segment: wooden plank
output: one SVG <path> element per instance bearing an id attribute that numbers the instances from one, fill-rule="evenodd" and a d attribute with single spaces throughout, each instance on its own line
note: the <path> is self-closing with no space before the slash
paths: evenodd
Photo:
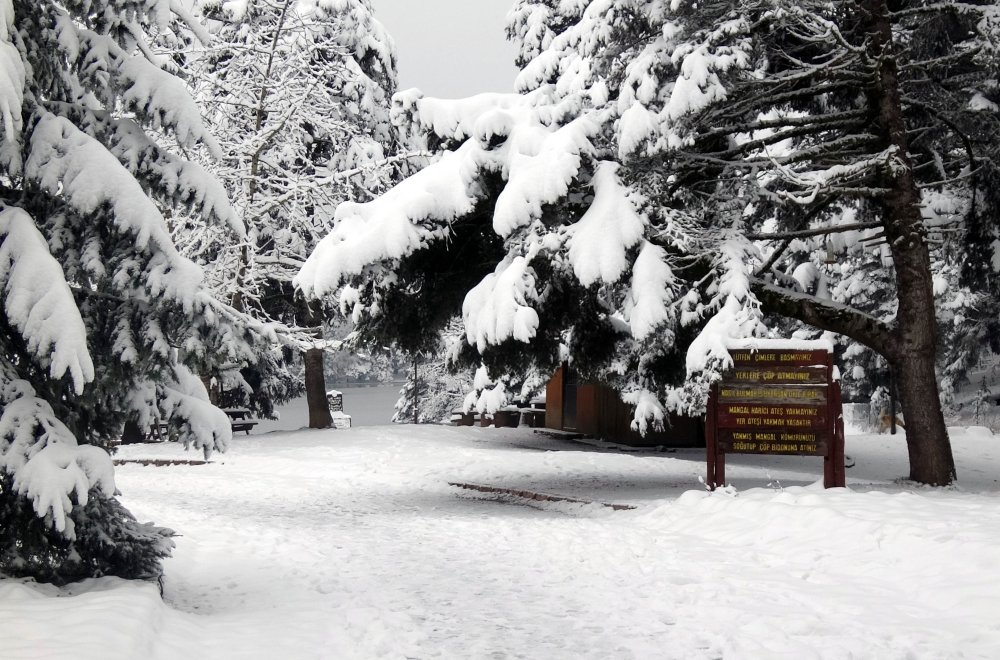
<path id="1" fill-rule="evenodd" d="M 727 453 L 826 456 L 830 454 L 831 444 L 829 440 L 830 433 L 814 432 L 793 432 L 758 429 L 752 429 L 743 431 L 719 430 L 719 450 Z"/>
<path id="2" fill-rule="evenodd" d="M 545 427 L 552 429 L 561 430 L 563 427 L 563 383 L 565 368 L 559 367 L 548 382 L 546 388 Z"/>
<path id="3" fill-rule="evenodd" d="M 794 350 L 755 350 L 741 349 L 729 351 L 736 369 L 748 367 L 781 367 L 826 366 L 828 361 L 828 352 L 821 350 L 812 351 Z"/>
<path id="4" fill-rule="evenodd" d="M 637 508 L 631 505 L 597 502 L 517 489 L 512 489 L 492 486 L 457 482 L 449 482 L 450 486 L 487 493 L 512 496 L 537 501 L 566 502 L 584 504 L 597 504 L 615 510 L 633 510 Z"/>
<path id="5" fill-rule="evenodd" d="M 830 452 L 832 461 L 832 487 L 846 487 L 845 446 L 845 439 L 844 420 L 842 410 L 842 394 L 839 382 L 832 385 L 832 401 L 833 409 L 839 413 L 834 421 L 834 434 L 832 451 Z"/>
<path id="6" fill-rule="evenodd" d="M 710 490 L 715 490 L 717 484 L 716 475 L 717 460 L 718 456 L 716 427 L 717 407 L 718 385 L 714 385 L 710 388 L 707 405 L 706 426 L 705 432 L 706 444 L 707 474 L 707 485 Z"/>
<path id="7" fill-rule="evenodd" d="M 755 385 L 722 385 L 719 389 L 719 400 L 723 402 L 750 402 L 768 404 L 799 403 L 812 403 L 819 404 L 826 403 L 828 399 L 828 387 L 824 385 L 791 385 L 777 386 L 753 384 Z"/>
<path id="8" fill-rule="evenodd" d="M 597 422 L 598 418 L 597 410 L 601 386 L 590 383 L 580 383 L 576 389 L 577 401 L 576 413 L 577 417 L 576 431 L 590 435 L 599 435 Z"/>
<path id="9" fill-rule="evenodd" d="M 138 465 L 159 467 L 170 466 L 185 466 L 189 465 L 194 466 L 208 464 L 208 461 L 200 460 L 170 459 L 127 459 L 115 458 L 113 461 L 114 465 L 139 464 Z"/>
<path id="10" fill-rule="evenodd" d="M 828 407 L 824 405 L 798 405 L 782 404 L 774 405 L 747 403 L 718 403 L 717 429 L 737 429 L 744 430 L 754 428 L 773 430 L 815 430 L 828 428 Z"/>
<path id="11" fill-rule="evenodd" d="M 738 367 L 724 373 L 721 381 L 722 385 L 752 385 L 756 384 L 771 385 L 791 384 L 796 385 L 826 385 L 829 380 L 829 371 L 827 367 L 803 367 L 799 366 L 779 367 L 760 367 L 756 365 Z"/>

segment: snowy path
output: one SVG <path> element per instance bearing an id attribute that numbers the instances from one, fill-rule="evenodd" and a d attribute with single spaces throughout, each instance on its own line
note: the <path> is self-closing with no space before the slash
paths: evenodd
<path id="1" fill-rule="evenodd" d="M 117 472 L 124 501 L 142 519 L 153 519 L 183 533 L 167 569 L 164 607 L 152 587 L 99 579 L 71 598 L 50 598 L 57 590 L 0 580 L 0 657 L 7 658 L 648 658 L 987 658 L 1000 656 L 1000 494 L 1000 455 L 992 438 L 968 437 L 959 467 L 972 476 L 962 489 L 940 492 L 881 483 L 902 472 L 901 440 L 865 437 L 848 446 L 860 465 L 847 473 L 852 492 L 787 485 L 810 482 L 820 473 L 816 460 L 734 460 L 729 474 L 741 491 L 709 495 L 696 489 L 704 467 L 700 452 L 632 455 L 596 452 L 521 430 L 376 427 L 367 429 L 253 436 L 210 465 L 161 468 L 126 465 Z M 550 504 L 537 508 L 479 500 L 447 486 L 447 481 L 465 481 L 637 504 L 637 511 L 614 512 L 598 506 Z M 123 455 L 184 457 L 175 445 L 127 447 Z M 62 631 L 68 626 L 92 645 L 81 647 Z M 749 487 L 780 481 L 784 489 Z"/>

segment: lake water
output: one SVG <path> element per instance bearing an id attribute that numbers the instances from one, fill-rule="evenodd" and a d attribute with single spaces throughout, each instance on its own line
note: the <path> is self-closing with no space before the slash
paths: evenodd
<path id="1" fill-rule="evenodd" d="M 340 386 L 329 388 L 340 390 L 343 394 L 344 412 L 352 417 L 352 427 L 390 424 L 393 412 L 402 384 L 388 384 L 369 387 L 352 387 Z M 253 433 L 266 433 L 272 431 L 292 431 L 308 426 L 308 408 L 304 396 L 277 408 L 280 418 L 276 420 L 262 420 Z"/>

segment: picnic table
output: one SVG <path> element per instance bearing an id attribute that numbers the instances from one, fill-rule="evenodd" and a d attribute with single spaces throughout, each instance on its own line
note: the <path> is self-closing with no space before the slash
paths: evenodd
<path id="1" fill-rule="evenodd" d="M 240 431 L 244 431 L 248 436 L 250 432 L 260 421 L 250 419 L 251 410 L 243 408 L 228 408 L 223 410 L 231 420 L 231 428 L 233 433 Z"/>
<path id="2" fill-rule="evenodd" d="M 169 439 L 169 427 L 167 423 L 154 420 L 148 427 L 140 427 L 137 421 L 133 420 L 128 420 L 125 424 L 120 441 L 123 444 L 144 443 L 163 442 Z"/>

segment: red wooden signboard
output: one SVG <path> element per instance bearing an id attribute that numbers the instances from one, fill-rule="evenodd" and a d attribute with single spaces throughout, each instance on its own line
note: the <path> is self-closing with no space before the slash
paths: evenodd
<path id="1" fill-rule="evenodd" d="M 768 350 L 730 350 L 734 365 L 710 391 L 707 414 L 706 437 L 709 488 L 725 484 L 725 457 L 727 453 L 824 456 L 824 487 L 845 486 L 843 417 L 840 384 L 833 379 L 832 356 L 824 350 L 772 349 Z"/>

